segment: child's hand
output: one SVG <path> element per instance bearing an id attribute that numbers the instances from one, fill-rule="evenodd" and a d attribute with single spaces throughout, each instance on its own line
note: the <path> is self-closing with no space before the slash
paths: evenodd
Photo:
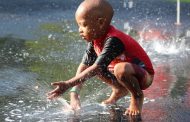
<path id="1" fill-rule="evenodd" d="M 57 87 L 46 95 L 49 95 L 47 97 L 48 99 L 52 99 L 57 97 L 64 93 L 69 87 L 68 84 L 62 81 L 58 82 L 55 82 L 50 84 Z"/>

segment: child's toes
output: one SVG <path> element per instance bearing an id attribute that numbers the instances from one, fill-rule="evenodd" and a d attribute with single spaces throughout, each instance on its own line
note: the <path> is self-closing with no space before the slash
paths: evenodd
<path id="1" fill-rule="evenodd" d="M 125 111 L 124 115 L 130 115 L 130 109 L 129 108 Z"/>
<path id="2" fill-rule="evenodd" d="M 140 114 L 140 112 L 138 111 L 130 111 L 130 114 L 129 115 L 135 116 L 139 116 Z"/>
<path id="3" fill-rule="evenodd" d="M 132 115 L 135 116 L 137 115 L 137 112 L 135 111 L 133 111 Z"/>

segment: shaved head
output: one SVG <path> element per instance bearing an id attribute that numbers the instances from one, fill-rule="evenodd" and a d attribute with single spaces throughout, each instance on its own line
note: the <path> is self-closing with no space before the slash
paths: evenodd
<path id="1" fill-rule="evenodd" d="M 103 18 L 105 19 L 107 24 L 110 24 L 111 20 L 113 16 L 113 9 L 109 3 L 105 0 L 84 0 L 79 6 L 76 12 L 76 16 L 80 15 L 81 17 L 81 15 L 88 18 L 88 17 L 92 18 L 90 17 L 95 18 L 93 17 L 99 18 Z"/>
<path id="2" fill-rule="evenodd" d="M 105 0 L 84 0 L 79 6 L 75 14 L 75 18 L 78 25 L 79 29 L 80 36 L 84 39 L 88 41 L 92 41 L 93 40 L 101 37 L 105 35 L 107 32 L 110 26 L 111 21 L 114 13 L 112 8 L 110 4 Z"/>

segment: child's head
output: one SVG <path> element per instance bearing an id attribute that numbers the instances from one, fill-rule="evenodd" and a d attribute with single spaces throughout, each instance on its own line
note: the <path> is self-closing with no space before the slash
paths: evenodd
<path id="1" fill-rule="evenodd" d="M 79 28 L 79 32 L 83 39 L 88 40 L 86 41 L 91 41 L 95 39 L 97 39 L 101 37 L 106 34 L 106 33 L 111 22 L 112 16 L 113 18 L 113 13 L 114 13 L 112 8 L 110 4 L 105 0 L 84 0 L 79 6 L 77 10 L 75 15 L 77 24 L 78 24 Z"/>

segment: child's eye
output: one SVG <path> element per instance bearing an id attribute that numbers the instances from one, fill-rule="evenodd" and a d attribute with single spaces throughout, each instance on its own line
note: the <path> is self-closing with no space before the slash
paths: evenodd
<path id="1" fill-rule="evenodd" d="M 86 27 L 88 25 L 85 23 L 84 22 L 83 27 Z"/>

